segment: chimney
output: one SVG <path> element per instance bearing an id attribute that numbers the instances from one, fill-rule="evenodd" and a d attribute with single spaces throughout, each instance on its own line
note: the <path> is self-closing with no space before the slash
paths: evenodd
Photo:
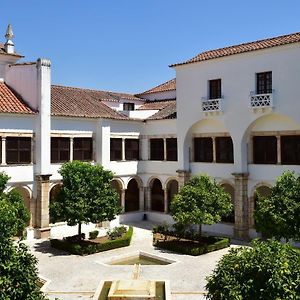
<path id="1" fill-rule="evenodd" d="M 6 53 L 9 54 L 13 54 L 15 53 L 14 44 L 12 40 L 14 36 L 11 24 L 9 24 L 7 28 L 6 35 L 5 33 L 6 43 L 4 45 Z"/>

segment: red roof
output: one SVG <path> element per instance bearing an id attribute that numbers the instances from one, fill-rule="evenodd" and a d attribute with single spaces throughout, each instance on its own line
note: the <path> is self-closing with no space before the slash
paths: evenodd
<path id="1" fill-rule="evenodd" d="M 4 83 L 0 81 L 0 113 L 10 113 L 27 114 L 31 114 L 35 113 L 22 99 L 19 95 L 10 88 Z"/>
<path id="2" fill-rule="evenodd" d="M 106 105 L 102 101 L 104 100 L 109 101 L 115 99 L 108 92 L 70 87 L 52 85 L 51 90 L 51 114 L 57 116 L 81 117 L 94 118 L 101 118 L 118 119 L 125 120 L 130 118 L 112 109 Z"/>
<path id="3" fill-rule="evenodd" d="M 155 93 L 169 91 L 176 90 L 176 79 L 174 78 L 157 86 L 142 93 L 136 95 L 139 95 L 150 94 Z"/>
<path id="4" fill-rule="evenodd" d="M 226 47 L 214 50 L 206 51 L 199 54 L 193 58 L 184 62 L 179 63 L 171 65 L 170 67 L 178 66 L 193 63 L 223 57 L 243 53 L 260 50 L 295 43 L 300 43 L 300 32 L 291 34 L 270 38 L 242 44 Z"/>

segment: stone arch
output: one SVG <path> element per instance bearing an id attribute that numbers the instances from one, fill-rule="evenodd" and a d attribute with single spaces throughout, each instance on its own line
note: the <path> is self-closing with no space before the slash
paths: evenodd
<path id="1" fill-rule="evenodd" d="M 265 133 L 269 132 L 273 134 L 270 135 L 275 135 L 275 132 L 290 131 L 300 131 L 300 125 L 293 119 L 289 116 L 281 114 L 275 113 L 268 113 L 270 114 L 265 114 L 257 118 L 251 123 L 248 126 L 242 134 L 242 136 L 235 137 L 236 141 L 240 140 L 241 145 L 242 149 L 241 153 L 240 164 L 244 164 L 244 169 L 246 169 L 246 165 L 253 162 L 253 143 L 251 137 L 253 132 L 260 133 Z M 249 157 L 246 156 L 249 152 Z M 247 149 L 247 144 L 248 146 L 248 152 Z"/>
<path id="2" fill-rule="evenodd" d="M 235 204 L 235 189 L 233 185 L 227 181 L 224 181 L 221 183 L 220 184 L 225 191 L 230 195 L 233 206 L 233 211 L 227 216 L 222 217 L 222 222 L 233 223 L 235 222 L 235 212 L 234 208 Z"/>
<path id="3" fill-rule="evenodd" d="M 137 178 L 135 177 L 134 177 L 130 179 L 127 184 L 127 188 L 125 191 L 125 206 L 124 211 L 127 212 L 138 211 L 140 207 L 139 208 L 140 198 L 140 186 Z"/>
<path id="4" fill-rule="evenodd" d="M 49 203 L 55 202 L 57 197 L 59 192 L 60 192 L 62 187 L 62 183 L 56 183 L 51 186 L 51 188 L 49 192 Z M 50 210 L 49 213 L 49 219 L 50 223 L 60 222 L 59 221 L 61 220 L 55 220 L 51 214 Z"/>
<path id="5" fill-rule="evenodd" d="M 143 183 L 142 179 L 138 176 L 135 176 L 131 177 L 128 179 L 126 189 L 128 186 L 129 182 L 133 179 L 137 182 L 139 189 L 142 189 L 143 187 Z"/>
<path id="6" fill-rule="evenodd" d="M 165 189 L 167 192 L 167 199 L 164 200 L 167 201 L 166 206 L 166 212 L 169 212 L 170 210 L 170 204 L 175 195 L 178 194 L 179 188 L 179 183 L 177 179 L 173 178 L 169 178 L 166 183 L 165 188 Z"/>
<path id="7" fill-rule="evenodd" d="M 188 170 L 189 161 L 194 161 L 194 155 L 195 157 L 193 139 L 198 136 L 209 137 L 218 133 L 227 134 L 225 135 L 231 137 L 230 133 L 228 129 L 223 122 L 218 119 L 214 118 L 207 118 L 205 119 L 201 119 L 196 122 L 191 126 L 189 128 L 186 132 L 183 143 L 183 150 L 184 166 L 179 166 L 184 169 Z M 233 143 L 233 138 L 232 141 Z"/>
<path id="8" fill-rule="evenodd" d="M 262 182 L 260 183 L 258 183 L 252 190 L 252 194 L 251 194 L 249 211 L 250 217 L 250 224 L 252 228 L 255 224 L 254 216 L 254 212 L 257 206 L 258 196 L 257 198 L 257 193 L 258 193 L 262 196 L 268 196 L 272 193 L 271 192 L 272 185 L 268 183 Z"/>
<path id="9" fill-rule="evenodd" d="M 26 186 L 15 186 L 11 188 L 10 191 L 15 191 L 19 193 L 22 196 L 25 206 L 28 210 L 30 214 L 30 219 L 27 225 L 30 226 L 34 225 L 33 224 L 33 218 L 35 209 L 31 199 L 32 192 L 30 188 Z"/>
<path id="10" fill-rule="evenodd" d="M 149 182 L 150 193 L 151 197 L 151 210 L 153 211 L 164 212 L 164 193 L 163 186 L 161 180 L 155 177 Z"/>
<path id="11" fill-rule="evenodd" d="M 122 193 L 123 188 L 124 190 L 124 185 L 121 179 L 117 178 L 113 178 L 111 182 L 112 189 L 113 187 L 119 196 L 119 203 L 117 203 L 121 206 L 122 205 L 121 201 Z"/>

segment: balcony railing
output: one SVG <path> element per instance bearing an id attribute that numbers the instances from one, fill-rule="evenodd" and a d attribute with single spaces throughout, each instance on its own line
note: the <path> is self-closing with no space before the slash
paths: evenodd
<path id="1" fill-rule="evenodd" d="M 216 99 L 212 99 L 202 98 L 202 111 L 205 113 L 222 112 L 222 98 Z"/>
<path id="2" fill-rule="evenodd" d="M 272 108 L 273 106 L 273 91 L 272 93 L 258 94 L 254 94 L 254 92 L 251 92 L 250 95 L 250 104 L 252 108 Z"/>

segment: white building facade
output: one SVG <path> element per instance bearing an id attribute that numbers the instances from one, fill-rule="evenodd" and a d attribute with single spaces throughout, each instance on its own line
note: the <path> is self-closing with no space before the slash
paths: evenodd
<path id="1" fill-rule="evenodd" d="M 51 64 L 49 60 L 39 59 L 35 62 L 17 63 L 23 57 L 15 53 L 12 29 L 8 27 L 5 44 L 0 46 L 0 102 L 1 170 L 10 176 L 9 189 L 18 189 L 31 213 L 31 219 L 28 230 L 34 237 L 47 237 L 57 225 L 51 223 L 49 215 L 49 202 L 53 200 L 61 185 L 61 178 L 58 171 L 64 161 L 81 160 L 102 164 L 104 168 L 112 170 L 115 175 L 112 185 L 118 191 L 123 212 L 118 218 L 118 222 L 138 221 L 146 217 L 155 222 L 173 222 L 169 212 L 169 202 L 191 175 L 206 173 L 215 178 L 230 193 L 234 206 L 234 213 L 218 224 L 204 227 L 208 231 L 246 239 L 256 236 L 253 217 L 257 192 L 268 194 L 277 177 L 288 169 L 300 172 L 300 103 L 298 99 L 300 92 L 299 76 L 300 72 L 300 33 L 205 52 L 186 62 L 173 65 L 176 71 L 176 78 L 141 94 L 135 95 L 51 85 Z"/>

